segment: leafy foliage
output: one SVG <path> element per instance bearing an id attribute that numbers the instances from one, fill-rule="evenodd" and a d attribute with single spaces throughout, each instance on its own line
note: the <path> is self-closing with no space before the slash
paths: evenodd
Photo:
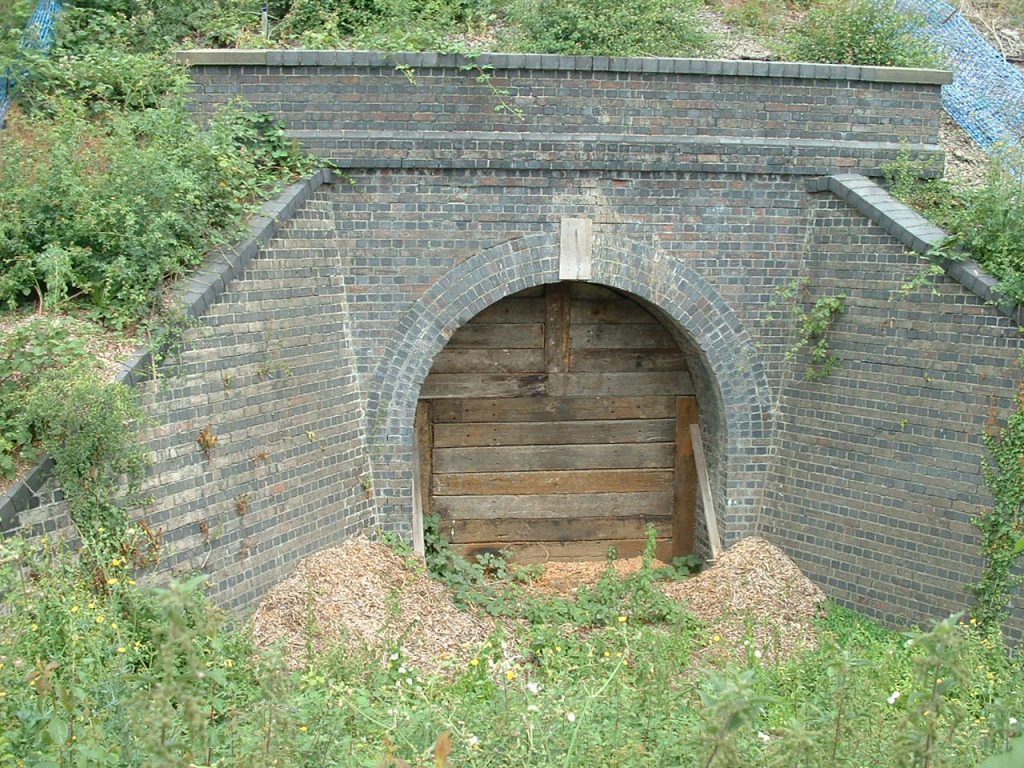
<path id="1" fill-rule="evenodd" d="M 810 62 L 907 67 L 937 67 L 942 63 L 935 47 L 914 34 L 915 21 L 913 17 L 899 11 L 890 0 L 826 0 L 811 8 L 787 39 L 786 55 L 793 60 Z"/>
<path id="2" fill-rule="evenodd" d="M 809 363 L 804 373 L 804 378 L 810 381 L 819 381 L 830 375 L 840 360 L 832 351 L 828 341 L 828 334 L 833 324 L 845 310 L 846 296 L 842 294 L 817 298 L 812 302 L 809 310 L 804 310 L 804 303 L 811 301 L 807 296 L 809 281 L 805 279 L 797 279 L 775 291 L 768 307 L 774 307 L 789 302 L 792 315 L 797 325 L 798 339 L 785 353 L 785 359 L 792 360 L 806 349 L 808 353 Z"/>
<path id="3" fill-rule="evenodd" d="M 126 385 L 106 383 L 95 370 L 81 364 L 43 377 L 29 390 L 25 399 L 25 420 L 40 437 L 42 447 L 54 459 L 56 476 L 65 495 L 71 516 L 86 546 L 98 546 L 106 541 L 118 545 L 129 525 L 125 505 L 132 502 L 133 491 L 137 493 L 146 465 L 146 456 L 136 438 L 135 431 L 143 417 L 132 392 Z"/>
<path id="4" fill-rule="evenodd" d="M 12 478 L 16 472 L 15 455 L 21 453 L 25 459 L 34 456 L 31 447 L 36 435 L 30 419 L 26 418 L 24 394 L 47 376 L 64 369 L 83 357 L 86 352 L 84 339 L 70 333 L 67 324 L 43 318 L 38 318 L 18 325 L 0 340 L 0 471 L 5 477 Z"/>
<path id="5" fill-rule="evenodd" d="M 1017 302 L 1024 302 L 1024 151 L 1007 149 L 994 158 L 984 183 L 975 187 L 962 186 L 945 179 L 923 179 L 922 174 L 927 170 L 905 156 L 886 169 L 892 193 L 951 234 L 934 256 L 958 258 L 965 254 L 976 261 L 1001 282 L 999 288 L 1007 296 Z"/>
<path id="6" fill-rule="evenodd" d="M 66 552 L 14 539 L 0 547 L 0 586 L 7 608 L 0 617 L 0 764 L 118 766 L 265 765 L 347 766 L 458 765 L 462 766 L 683 765 L 711 768 L 745 765 L 826 768 L 974 765 L 983 757 L 1003 750 L 1020 729 L 1011 719 L 1023 693 L 1020 665 L 968 626 L 952 620 L 930 631 L 901 635 L 834 607 L 818 628 L 825 638 L 818 647 L 778 666 L 763 664 L 754 655 L 709 671 L 696 653 L 717 643 L 694 624 L 652 625 L 628 621 L 601 628 L 515 622 L 480 646 L 469 663 L 436 677 L 422 675 L 397 647 L 383 652 L 338 647 L 289 670 L 275 652 L 255 650 L 247 636 L 206 603 L 201 576 L 157 590 L 134 585 L 134 565 L 118 555 L 92 569 Z M 916 749 L 934 733 L 928 753 Z"/>
<path id="7" fill-rule="evenodd" d="M 509 10 L 509 19 L 521 28 L 522 37 L 514 43 L 519 49 L 553 54 L 637 56 L 651 55 L 676 56 L 695 55 L 707 45 L 708 38 L 697 18 L 697 6 L 687 0 L 523 0 L 512 4 Z"/>
<path id="8" fill-rule="evenodd" d="M 63 100 L 54 120 L 38 117 L 16 121 L 0 138 L 3 151 L 0 170 L 0 300 L 13 307 L 32 297 L 48 297 L 52 309 L 71 297 L 91 304 L 97 315 L 116 325 L 133 321 L 148 313 L 161 280 L 198 265 L 206 248 L 236 224 L 247 203 L 265 192 L 274 180 L 307 169 L 308 164 L 268 117 L 248 114 L 234 105 L 214 118 L 209 132 L 199 131 L 180 102 L 136 112 L 117 111 L 102 121 L 87 120 L 80 106 Z"/>
<path id="9" fill-rule="evenodd" d="M 974 617 L 986 628 L 999 629 L 1008 616 L 1011 594 L 1024 580 L 1013 572 L 1022 555 L 1017 543 L 1024 538 L 1024 387 L 1016 398 L 1015 408 L 1002 429 L 996 430 L 994 423 L 983 437 L 992 457 L 983 462 L 984 477 L 993 497 L 993 507 L 985 508 L 973 521 L 981 534 L 981 552 L 985 561 L 980 580 L 973 588 L 979 600 L 974 610 Z"/>

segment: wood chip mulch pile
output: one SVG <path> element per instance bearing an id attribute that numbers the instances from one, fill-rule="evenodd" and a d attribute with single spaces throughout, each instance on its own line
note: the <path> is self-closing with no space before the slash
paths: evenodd
<path id="1" fill-rule="evenodd" d="M 380 651 L 383 658 L 400 646 L 403 657 L 425 673 L 437 673 L 454 664 L 464 667 L 476 647 L 490 636 L 496 627 L 493 621 L 455 607 L 447 587 L 429 578 L 424 567 L 411 567 L 390 548 L 361 536 L 303 559 L 291 576 L 268 592 L 252 617 L 255 640 L 262 647 L 282 643 L 287 660 L 299 665 L 306 657 L 307 638 L 311 637 L 315 652 L 326 650 L 341 641 L 355 648 L 365 646 Z"/>
<path id="2" fill-rule="evenodd" d="M 812 647 L 817 639 L 813 621 L 825 599 L 824 595 L 779 548 L 761 538 L 749 537 L 738 542 L 723 554 L 712 567 L 687 580 L 664 585 L 663 589 L 668 596 L 682 601 L 695 616 L 710 625 L 713 639 L 705 652 L 709 660 L 744 659 L 757 655 L 764 660 L 782 661 L 799 649 Z"/>

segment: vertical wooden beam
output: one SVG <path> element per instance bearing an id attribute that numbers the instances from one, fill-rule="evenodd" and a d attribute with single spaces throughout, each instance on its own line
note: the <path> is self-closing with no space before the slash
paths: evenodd
<path id="1" fill-rule="evenodd" d="M 717 521 L 709 474 L 704 454 L 699 424 L 691 424 L 689 428 L 702 499 L 703 512 L 713 561 L 719 559 L 722 549 L 722 545 L 717 525 Z"/>
<path id="2" fill-rule="evenodd" d="M 697 493 L 699 484 L 690 433 L 690 424 L 698 424 L 699 418 L 697 403 L 695 397 L 678 397 L 676 401 L 675 462 L 673 485 L 673 497 L 674 503 L 672 556 L 677 557 L 695 553 L 695 534 Z"/>
<path id="3" fill-rule="evenodd" d="M 545 370 L 549 373 L 565 373 L 570 371 L 571 359 L 570 315 L 571 304 L 570 285 L 563 282 L 547 286 L 546 293 L 545 332 L 544 340 L 545 360 Z"/>
<path id="4" fill-rule="evenodd" d="M 414 551 L 422 556 L 425 550 L 424 543 L 424 518 L 431 515 L 432 458 L 433 439 L 430 401 L 421 400 L 417 405 L 414 423 L 413 490 L 413 507 L 412 534 Z"/>

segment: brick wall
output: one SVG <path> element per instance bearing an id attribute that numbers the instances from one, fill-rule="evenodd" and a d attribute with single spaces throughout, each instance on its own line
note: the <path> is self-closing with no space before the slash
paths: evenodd
<path id="1" fill-rule="evenodd" d="M 819 177 L 852 168 L 873 175 L 902 148 L 936 159 L 941 73 L 836 66 L 496 55 L 472 63 L 434 54 L 191 51 L 199 112 L 239 95 L 290 120 L 294 135 L 346 167 L 346 176 L 316 191 L 240 276 L 202 276 L 190 295 L 208 311 L 164 385 L 147 385 L 143 398 L 157 422 L 147 436 L 154 455 L 152 522 L 166 529 L 168 568 L 211 568 L 224 603 L 248 605 L 303 554 L 373 524 L 408 533 L 411 521 L 413 416 L 419 389 L 434 356 L 470 316 L 515 291 L 559 279 L 559 223 L 566 217 L 591 219 L 594 228 L 593 281 L 627 292 L 657 311 L 679 341 L 695 379 L 722 529 L 728 542 L 758 531 L 780 544 L 835 598 L 888 621 L 922 621 L 962 607 L 978 566 L 970 515 L 989 501 L 980 474 L 981 432 L 990 412 L 1009 409 L 1018 379 L 1016 325 L 978 296 L 981 278 L 966 268 L 898 301 L 893 292 L 925 265 L 917 254 L 938 236 L 861 177 Z M 831 336 L 841 367 L 822 383 L 803 379 L 804 359 L 786 360 L 798 334 L 789 308 L 771 300 L 798 278 L 807 278 L 809 298 L 845 292 L 848 307 Z M 220 440 L 209 462 L 196 447 L 197 432 L 209 424 Z M 492 67 L 490 88 L 466 65 Z M 22 521 L 41 523 L 53 508 L 38 507 Z M 247 493 L 250 507 L 240 518 L 236 501 Z"/>

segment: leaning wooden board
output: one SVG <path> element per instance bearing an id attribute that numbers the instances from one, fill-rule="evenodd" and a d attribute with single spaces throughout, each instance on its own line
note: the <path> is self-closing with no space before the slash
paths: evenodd
<path id="1" fill-rule="evenodd" d="M 459 329 L 437 358 L 421 390 L 422 413 L 417 425 L 420 501 L 425 513 L 440 515 L 442 531 L 466 555 L 486 549 L 509 548 L 521 562 L 604 558 L 611 546 L 623 557 L 641 553 L 648 526 L 655 528 L 660 558 L 692 552 L 696 480 L 686 426 L 697 418 L 692 383 L 682 354 L 666 328 L 638 302 L 608 289 L 584 284 L 562 283 L 517 294 L 489 307 Z"/>

